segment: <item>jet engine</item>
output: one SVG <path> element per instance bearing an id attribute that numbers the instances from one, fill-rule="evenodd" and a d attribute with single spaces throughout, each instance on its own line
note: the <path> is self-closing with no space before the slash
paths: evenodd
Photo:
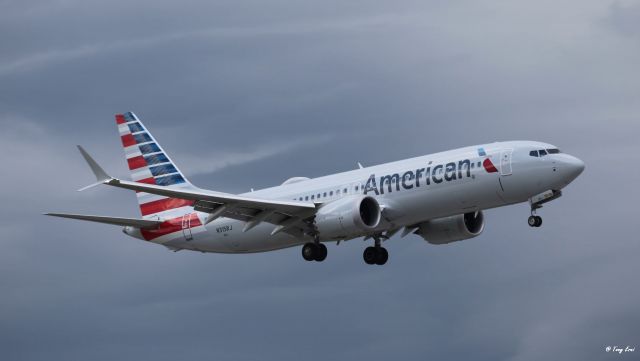
<path id="1" fill-rule="evenodd" d="M 362 195 L 345 197 L 329 203 L 322 205 L 317 212 L 315 218 L 315 225 L 322 239 L 342 239 L 364 234 L 373 230 L 377 227 L 381 219 L 381 210 L 379 204 L 373 197 Z"/>
<path id="2" fill-rule="evenodd" d="M 441 218 L 430 220 L 422 223 L 418 225 L 418 229 L 415 233 L 419 235 L 428 242 L 432 244 L 447 244 L 452 242 L 459 241 L 475 237 L 481 234 L 484 228 L 484 217 L 482 211 L 473 212 Z"/>

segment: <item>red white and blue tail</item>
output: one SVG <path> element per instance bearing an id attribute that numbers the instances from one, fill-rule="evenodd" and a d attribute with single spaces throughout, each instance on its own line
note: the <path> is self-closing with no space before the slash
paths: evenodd
<path id="1" fill-rule="evenodd" d="M 115 115 L 115 117 L 125 154 L 132 180 L 136 182 L 178 188 L 194 188 L 184 176 L 155 139 L 137 117 L 131 112 Z M 138 191 L 137 196 L 143 218 L 168 218 L 187 213 L 192 211 L 193 201 L 164 197 Z"/>

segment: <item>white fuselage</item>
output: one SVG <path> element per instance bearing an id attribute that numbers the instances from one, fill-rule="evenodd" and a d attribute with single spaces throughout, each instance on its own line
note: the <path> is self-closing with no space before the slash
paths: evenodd
<path id="1" fill-rule="evenodd" d="M 374 197 L 383 209 L 383 218 L 377 228 L 381 230 L 397 229 L 433 219 L 523 202 L 542 192 L 562 189 L 580 174 L 584 166 L 582 162 L 573 156 L 562 153 L 533 156 L 529 152 L 541 149 L 556 149 L 552 144 L 528 141 L 509 141 L 462 148 L 311 179 L 296 179 L 279 186 L 258 190 L 244 195 L 265 199 L 314 202 L 319 207 L 343 197 L 364 194 Z M 243 233 L 244 221 L 226 218 L 219 218 L 206 225 L 190 226 L 191 222 L 183 222 L 182 230 L 152 240 L 175 249 L 188 249 L 206 252 L 237 253 L 261 252 L 304 244 L 311 239 L 304 237 L 296 237 L 284 232 L 271 235 L 275 225 L 265 222 Z M 195 212 L 201 224 L 205 224 L 206 213 Z M 487 159 L 494 168 L 490 172 L 485 164 Z M 192 209 L 183 213 L 186 217 L 194 213 Z M 138 238 L 140 233 L 124 231 Z M 320 238 L 322 242 L 337 241 Z"/>

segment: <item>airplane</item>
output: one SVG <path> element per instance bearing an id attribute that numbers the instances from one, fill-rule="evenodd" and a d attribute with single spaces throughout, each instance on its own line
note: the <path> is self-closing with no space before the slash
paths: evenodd
<path id="1" fill-rule="evenodd" d="M 484 210 L 525 202 L 530 204 L 529 227 L 540 227 L 543 219 L 535 212 L 545 204 L 560 197 L 563 189 L 581 174 L 585 167 L 584 162 L 550 144 L 533 141 L 507 141 L 473 146 L 372 166 L 365 167 L 358 163 L 358 169 L 316 178 L 294 177 L 277 186 L 240 194 L 234 194 L 197 188 L 188 180 L 134 113 L 128 112 L 115 116 L 132 181 L 112 177 L 79 145 L 79 151 L 96 177 L 96 182 L 80 190 L 106 185 L 135 191 L 142 218 L 129 218 L 59 213 L 44 213 L 46 215 L 122 226 L 126 235 L 162 245 L 174 251 L 185 250 L 219 253 L 250 253 L 272 251 L 300 245 L 303 260 L 322 262 L 328 257 L 325 243 L 346 241 L 361 237 L 374 243 L 363 250 L 363 261 L 370 265 L 384 265 L 390 256 L 382 244 L 400 231 L 402 238 L 409 234 L 417 234 L 430 244 L 441 245 L 477 237 L 484 231 Z"/>

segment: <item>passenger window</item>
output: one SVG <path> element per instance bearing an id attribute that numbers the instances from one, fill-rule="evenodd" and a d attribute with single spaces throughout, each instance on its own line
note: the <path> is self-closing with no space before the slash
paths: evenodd
<path id="1" fill-rule="evenodd" d="M 323 197 L 327 197 L 327 193 L 325 191 L 323 194 Z"/>
<path id="2" fill-rule="evenodd" d="M 471 163 L 471 168 L 473 169 L 475 166 L 475 162 L 473 163 Z"/>
<path id="3" fill-rule="evenodd" d="M 333 191 L 330 191 L 330 194 L 328 195 L 333 196 Z"/>
<path id="4" fill-rule="evenodd" d="M 343 191 L 343 193 L 347 193 L 347 188 L 344 188 Z"/>
<path id="5" fill-rule="evenodd" d="M 540 157 L 548 155 L 546 154 L 548 153 L 544 150 L 539 150 Z"/>
<path id="6" fill-rule="evenodd" d="M 477 162 L 477 167 L 481 167 L 481 162 Z"/>
<path id="7" fill-rule="evenodd" d="M 340 190 L 339 188 L 336 192 L 337 196 L 338 195 L 340 194 Z"/>
<path id="8" fill-rule="evenodd" d="M 534 150 L 529 153 L 530 155 L 530 156 L 534 157 L 538 157 L 538 151 L 536 150 Z"/>
<path id="9" fill-rule="evenodd" d="M 309 200 L 309 196 L 305 196 L 305 200 L 308 201 Z"/>
<path id="10" fill-rule="evenodd" d="M 357 192 L 359 190 L 359 186 L 356 186 L 355 189 Z"/>
<path id="11" fill-rule="evenodd" d="M 311 200 L 315 199 L 314 198 L 314 195 L 311 195 Z"/>

